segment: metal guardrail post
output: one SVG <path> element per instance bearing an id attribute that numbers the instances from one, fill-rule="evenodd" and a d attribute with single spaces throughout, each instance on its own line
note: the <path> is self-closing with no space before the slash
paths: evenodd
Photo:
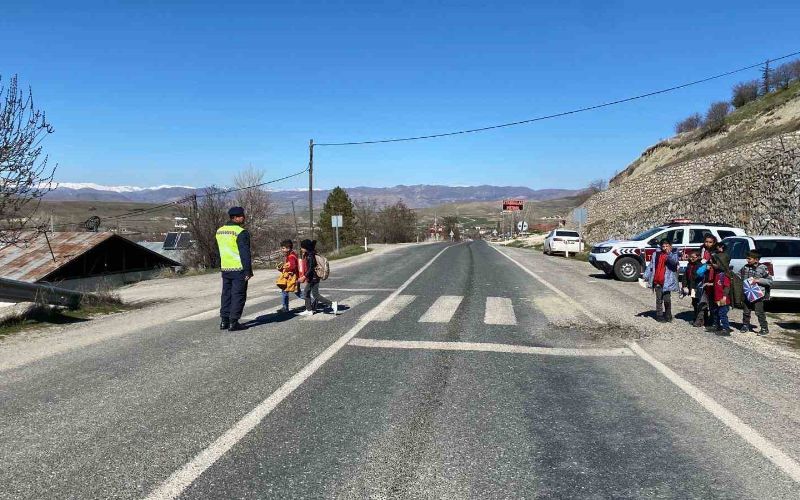
<path id="1" fill-rule="evenodd" d="M 17 302 L 36 302 L 67 307 L 73 309 L 78 307 L 82 298 L 85 294 L 76 291 L 59 288 L 51 285 L 43 284 L 30 283 L 14 280 L 4 278 L 0 278 L 0 301 Z"/>

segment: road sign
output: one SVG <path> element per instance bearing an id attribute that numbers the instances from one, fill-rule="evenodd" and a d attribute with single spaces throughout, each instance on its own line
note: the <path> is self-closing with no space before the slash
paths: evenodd
<path id="1" fill-rule="evenodd" d="M 517 223 L 517 227 L 518 231 L 523 232 L 528 230 L 528 223 L 524 221 L 521 221 Z"/>
<path id="2" fill-rule="evenodd" d="M 519 199 L 504 199 L 503 202 L 503 211 L 523 211 L 523 200 Z"/>
<path id="3" fill-rule="evenodd" d="M 331 216 L 331 227 L 335 228 L 339 228 L 343 227 L 343 216 L 341 215 L 335 215 Z"/>
<path id="4" fill-rule="evenodd" d="M 583 207 L 579 207 L 574 209 L 572 213 L 572 217 L 575 222 L 579 224 L 585 224 L 587 220 L 587 209 Z"/>

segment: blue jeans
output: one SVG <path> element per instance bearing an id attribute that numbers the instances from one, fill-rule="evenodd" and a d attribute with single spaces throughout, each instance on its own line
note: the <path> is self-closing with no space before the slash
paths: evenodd
<path id="1" fill-rule="evenodd" d="M 298 292 L 288 292 L 284 290 L 280 291 L 282 292 L 282 299 L 283 309 L 288 312 L 289 306 L 290 294 L 293 293 L 300 299 L 304 298 L 302 293 L 298 288 Z"/>
<path id="2" fill-rule="evenodd" d="M 722 306 L 717 306 L 715 310 L 712 310 L 714 325 L 723 329 L 729 329 L 730 327 L 728 316 L 730 306 L 726 305 Z"/>

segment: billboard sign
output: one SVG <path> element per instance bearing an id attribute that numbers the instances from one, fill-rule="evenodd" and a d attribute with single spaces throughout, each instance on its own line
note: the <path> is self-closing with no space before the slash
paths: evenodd
<path id="1" fill-rule="evenodd" d="M 523 211 L 523 200 L 519 199 L 504 199 L 503 202 L 503 211 Z"/>

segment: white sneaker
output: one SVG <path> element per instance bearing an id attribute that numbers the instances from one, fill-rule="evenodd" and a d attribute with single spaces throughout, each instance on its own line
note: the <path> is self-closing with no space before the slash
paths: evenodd
<path id="1" fill-rule="evenodd" d="M 309 316 L 313 316 L 314 315 L 314 311 L 305 310 L 297 315 L 307 317 Z"/>
<path id="2" fill-rule="evenodd" d="M 332 311 L 334 315 L 338 315 L 338 302 L 334 301 L 333 303 L 332 301 Z"/>

